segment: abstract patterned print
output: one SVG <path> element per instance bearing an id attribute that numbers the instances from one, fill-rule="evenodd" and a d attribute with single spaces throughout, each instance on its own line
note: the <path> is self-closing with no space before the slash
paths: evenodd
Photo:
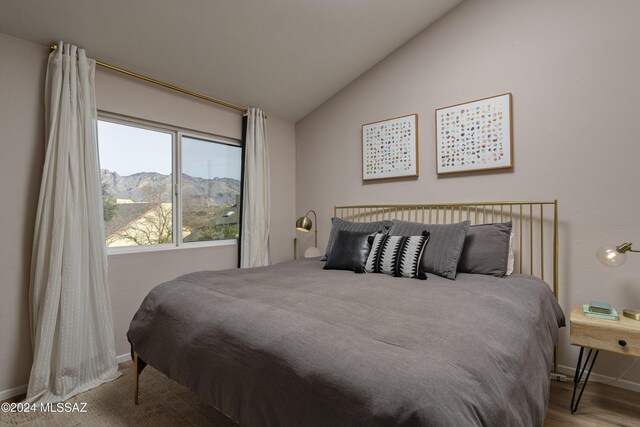
<path id="1" fill-rule="evenodd" d="M 421 236 L 391 236 L 380 234 L 375 236 L 371 251 L 367 260 L 365 267 L 366 273 L 381 273 L 390 275 L 396 277 L 417 278 L 422 280 L 426 279 L 426 274 L 420 271 L 419 265 L 424 249 L 429 238 L 429 234 L 426 232 Z"/>
<path id="2" fill-rule="evenodd" d="M 416 115 L 409 116 L 363 126 L 363 179 L 373 179 L 417 175 L 416 145 L 417 141 L 416 128 Z"/>
<path id="3" fill-rule="evenodd" d="M 509 166 L 511 157 L 510 122 L 510 104 L 508 94 L 480 101 L 473 102 L 438 110 L 437 115 L 438 172 L 446 172 L 494 168 Z"/>

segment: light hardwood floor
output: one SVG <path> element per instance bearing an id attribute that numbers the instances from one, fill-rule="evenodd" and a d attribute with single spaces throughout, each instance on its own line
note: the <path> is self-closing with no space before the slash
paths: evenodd
<path id="1" fill-rule="evenodd" d="M 72 398 L 69 402 L 87 402 L 87 413 L 77 414 L 53 413 L 9 414 L 0 414 L 0 425 L 19 426 L 58 426 L 81 425 L 102 426 L 151 426 L 156 427 L 186 425 L 229 427 L 235 425 L 223 415 L 210 406 L 201 402 L 184 387 L 176 383 L 149 367 L 145 369 L 141 377 L 140 406 L 134 406 L 132 400 L 132 362 L 120 364 L 121 377 L 109 383 Z M 549 408 L 544 427 L 569 426 L 640 426 L 640 394 L 607 385 L 591 382 L 587 386 L 577 413 L 572 415 L 569 410 L 573 383 L 552 382 Z"/>
<path id="2" fill-rule="evenodd" d="M 635 427 L 640 426 L 640 393 L 634 392 L 610 385 L 589 381 L 583 395 L 578 409 L 575 414 L 571 414 L 569 409 L 573 390 L 573 382 L 569 380 L 564 383 L 552 381 L 549 405 L 544 427 L 587 426 L 624 426 Z"/>

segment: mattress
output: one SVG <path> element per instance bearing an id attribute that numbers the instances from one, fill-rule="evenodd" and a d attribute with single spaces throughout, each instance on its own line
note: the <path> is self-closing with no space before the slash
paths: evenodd
<path id="1" fill-rule="evenodd" d="M 148 294 L 130 324 L 128 339 L 142 360 L 177 381 L 243 426 L 284 426 L 415 425 L 452 426 L 485 425 L 542 426 L 549 395 L 554 343 L 565 318 L 548 285 L 533 276 L 514 275 L 504 278 L 460 273 L 454 281 L 429 274 L 426 281 L 371 274 L 326 270 L 318 259 L 305 259 L 260 268 L 194 272 L 157 286 Z"/>

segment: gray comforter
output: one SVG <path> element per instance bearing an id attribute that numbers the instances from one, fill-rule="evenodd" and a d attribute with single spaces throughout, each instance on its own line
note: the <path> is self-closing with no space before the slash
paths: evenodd
<path id="1" fill-rule="evenodd" d="M 554 343 L 565 318 L 546 283 L 530 276 L 515 275 L 502 279 L 489 276 L 461 274 L 453 281 L 430 275 L 427 281 L 396 278 L 384 275 L 322 270 L 322 262 L 314 259 L 288 262 L 264 268 L 196 272 L 159 285 L 149 293 L 131 323 L 128 336 L 133 348 L 145 362 L 182 384 L 244 426 L 300 426 L 407 425 L 460 426 L 542 425 L 548 400 Z"/>

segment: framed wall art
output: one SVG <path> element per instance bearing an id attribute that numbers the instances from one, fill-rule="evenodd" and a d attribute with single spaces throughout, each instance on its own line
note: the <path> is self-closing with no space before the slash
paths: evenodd
<path id="1" fill-rule="evenodd" d="M 442 108 L 436 110 L 436 174 L 444 174 L 509 168 L 513 167 L 512 108 L 512 93 L 508 93 Z"/>
<path id="2" fill-rule="evenodd" d="M 362 125 L 362 181 L 370 181 L 406 177 L 415 177 L 419 176 L 418 151 L 418 114 L 409 115 Z"/>

